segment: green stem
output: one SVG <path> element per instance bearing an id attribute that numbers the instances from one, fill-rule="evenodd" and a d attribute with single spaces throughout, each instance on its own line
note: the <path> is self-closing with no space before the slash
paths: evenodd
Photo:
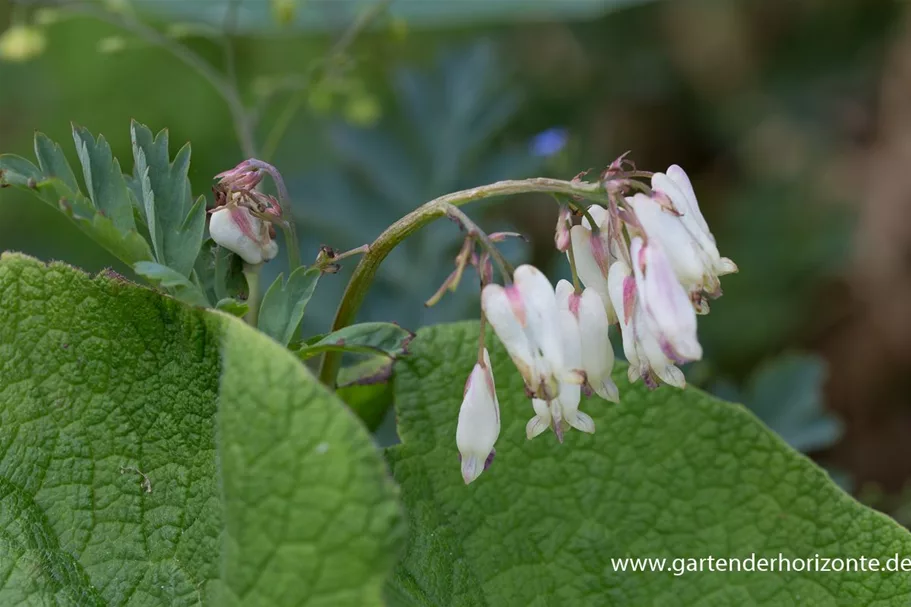
<path id="1" fill-rule="evenodd" d="M 509 285 L 512 281 L 513 269 L 509 263 L 490 239 L 490 237 L 482 230 L 462 211 L 452 204 L 446 204 L 445 209 L 447 215 L 459 221 L 471 238 L 478 242 L 487 252 L 496 265 L 505 283 Z"/>
<path id="2" fill-rule="evenodd" d="M 247 283 L 248 289 L 248 296 L 247 301 L 248 307 L 248 311 L 244 319 L 251 326 L 256 327 L 258 323 L 259 308 L 261 303 L 260 282 L 260 272 L 262 264 L 251 265 L 244 263 L 243 268 L 243 274 Z"/>
<path id="3" fill-rule="evenodd" d="M 364 30 L 388 7 L 392 0 L 379 0 L 359 15 L 333 46 L 326 57 L 321 61 L 312 65 L 307 71 L 305 78 L 305 85 L 293 93 L 279 115 L 268 134 L 263 147 L 262 158 L 267 161 L 272 158 L 291 123 L 306 100 L 309 86 L 317 69 L 323 65 L 328 65 L 330 72 L 336 68 L 347 50 Z"/>
<path id="4" fill-rule="evenodd" d="M 293 219 L 283 221 L 279 224 L 283 232 L 286 246 L 289 263 L 289 273 L 301 266 L 299 244 L 297 238 Z"/>
<path id="5" fill-rule="evenodd" d="M 369 249 L 354 270 L 337 310 L 332 330 L 339 330 L 353 322 L 380 265 L 389 253 L 400 243 L 413 233 L 436 219 L 446 216 L 450 205 L 458 207 L 468 203 L 493 197 L 535 192 L 548 193 L 560 193 L 584 197 L 603 202 L 609 201 L 601 183 L 575 182 L 546 178 L 533 178 L 525 180 L 509 180 L 448 194 L 428 202 L 405 216 L 390 226 L 370 245 Z M 342 356 L 337 352 L 327 352 L 322 361 L 319 377 L 324 384 L 334 387 Z"/>
<path id="6" fill-rule="evenodd" d="M 600 226 L 595 221 L 587 208 L 575 202 L 567 199 L 566 203 L 577 212 L 581 213 L 588 221 L 591 227 L 592 234 L 597 234 L 600 230 Z M 557 202 L 561 202 L 559 198 Z"/>
<path id="7" fill-rule="evenodd" d="M 133 33 L 150 43 L 162 48 L 193 69 L 212 85 L 226 103 L 233 119 L 235 130 L 243 155 L 247 157 L 257 156 L 253 126 L 249 114 L 235 86 L 203 58 L 185 46 L 136 19 L 124 14 L 110 12 L 86 2 L 63 6 L 74 13 L 85 15 L 111 24 Z"/>
<path id="8" fill-rule="evenodd" d="M 576 294 L 581 294 L 583 290 L 580 281 L 577 270 L 574 248 L 571 241 L 569 247 L 567 250 L 569 262 L 571 270 L 572 279 L 574 290 Z"/>

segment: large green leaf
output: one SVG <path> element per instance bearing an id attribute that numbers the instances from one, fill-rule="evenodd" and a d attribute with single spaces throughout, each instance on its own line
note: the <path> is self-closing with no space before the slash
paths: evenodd
<path id="1" fill-rule="evenodd" d="M 286 350 L 232 316 L 188 307 L 149 289 L 105 277 L 92 278 L 63 264 L 46 265 L 20 255 L 0 257 L 0 605 L 320 605 L 328 607 L 378 605 L 402 535 L 395 493 L 381 458 L 361 423 Z"/>
<path id="2" fill-rule="evenodd" d="M 410 517 L 410 546 L 388 589 L 398 605 L 668 606 L 793 605 L 909 605 L 911 581 L 907 573 L 869 572 L 690 572 L 684 574 L 618 571 L 612 561 L 619 558 L 666 558 L 669 569 L 674 558 L 763 557 L 877 557 L 885 566 L 889 557 L 911 555 L 911 535 L 892 520 L 857 503 L 835 485 L 822 470 L 790 448 L 741 407 L 723 402 L 694 389 L 649 391 L 625 382 L 625 368 L 615 374 L 622 396 L 619 406 L 591 398 L 581 408 L 592 415 L 598 428 L 593 436 L 570 431 L 561 446 L 550 432 L 528 442 L 523 427 L 533 413 L 520 378 L 498 344 L 490 351 L 501 409 L 502 429 L 491 468 L 469 487 L 462 484 L 455 441 L 455 429 L 464 382 L 476 358 L 477 323 L 464 323 L 421 330 L 411 346 L 412 355 L 397 362 L 395 387 L 399 432 L 404 444 L 387 451 Z"/>
<path id="3" fill-rule="evenodd" d="M 66 159 L 61 146 L 50 140 L 44 133 L 36 132 L 34 139 L 34 148 L 41 172 L 47 177 L 55 177 L 59 179 L 74 193 L 80 190 L 74 174 Z"/>

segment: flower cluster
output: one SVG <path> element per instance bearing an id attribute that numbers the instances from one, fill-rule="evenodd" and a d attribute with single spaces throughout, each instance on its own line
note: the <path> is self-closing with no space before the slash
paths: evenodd
<path id="1" fill-rule="evenodd" d="M 602 174 L 605 203 L 585 207 L 569 201 L 561 206 L 555 237 L 557 249 L 567 254 L 576 284 L 562 280 L 554 287 L 543 273 L 531 265 L 519 266 L 502 286 L 482 279 L 482 321 L 490 324 L 522 376 L 535 413 L 525 428 L 529 440 L 551 428 L 560 442 L 570 427 L 590 434 L 596 430 L 592 418 L 580 410 L 581 395 L 594 393 L 606 400 L 619 403 L 621 394 L 611 378 L 614 355 L 608 332 L 611 324 L 618 324 L 631 383 L 641 379 L 651 390 L 663 383 L 682 388 L 686 381 L 678 365 L 702 358 L 702 349 L 697 336 L 697 315 L 709 313 L 708 300 L 721 296 L 720 276 L 738 271 L 734 262 L 720 256 L 714 239 L 701 213 L 689 178 L 680 166 L 671 166 L 664 174 L 627 170 L 627 162 L 621 157 Z M 499 407 L 482 329 L 481 354 L 467 384 L 458 420 L 457 441 L 465 483 L 473 482 L 491 463 L 500 427 Z M 572 225 L 572 212 L 583 217 L 577 225 Z M 636 179 L 640 177 L 650 177 L 650 185 Z"/>

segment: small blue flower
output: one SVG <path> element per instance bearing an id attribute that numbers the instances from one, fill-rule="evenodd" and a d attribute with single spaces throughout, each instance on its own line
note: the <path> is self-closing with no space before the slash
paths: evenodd
<path id="1" fill-rule="evenodd" d="M 558 127 L 554 127 L 543 131 L 532 138 L 530 144 L 530 150 L 532 155 L 544 158 L 552 157 L 561 151 L 565 146 L 569 137 L 569 133 L 566 128 Z"/>

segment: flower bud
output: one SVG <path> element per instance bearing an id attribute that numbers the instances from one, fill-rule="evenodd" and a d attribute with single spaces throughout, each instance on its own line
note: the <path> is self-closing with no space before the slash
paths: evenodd
<path id="1" fill-rule="evenodd" d="M 559 210 L 557 223 L 555 233 L 555 245 L 558 251 L 565 253 L 569 248 L 571 244 L 570 226 L 571 218 L 571 212 L 568 205 L 561 205 Z"/>
<path id="2" fill-rule="evenodd" d="M 210 235 L 217 244 L 237 254 L 247 263 L 253 265 L 259 264 L 272 259 L 277 255 L 278 245 L 271 238 L 268 224 L 252 214 L 248 208 L 229 203 L 215 209 L 211 214 L 209 224 Z"/>
<path id="3" fill-rule="evenodd" d="M 469 484 L 488 468 L 494 456 L 494 445 L 498 437 L 500 429 L 499 407 L 492 370 L 487 349 L 483 349 L 483 362 L 476 363 L 466 383 L 462 404 L 459 413 L 456 435 L 456 442 L 460 454 L 462 475 L 465 483 Z"/>

